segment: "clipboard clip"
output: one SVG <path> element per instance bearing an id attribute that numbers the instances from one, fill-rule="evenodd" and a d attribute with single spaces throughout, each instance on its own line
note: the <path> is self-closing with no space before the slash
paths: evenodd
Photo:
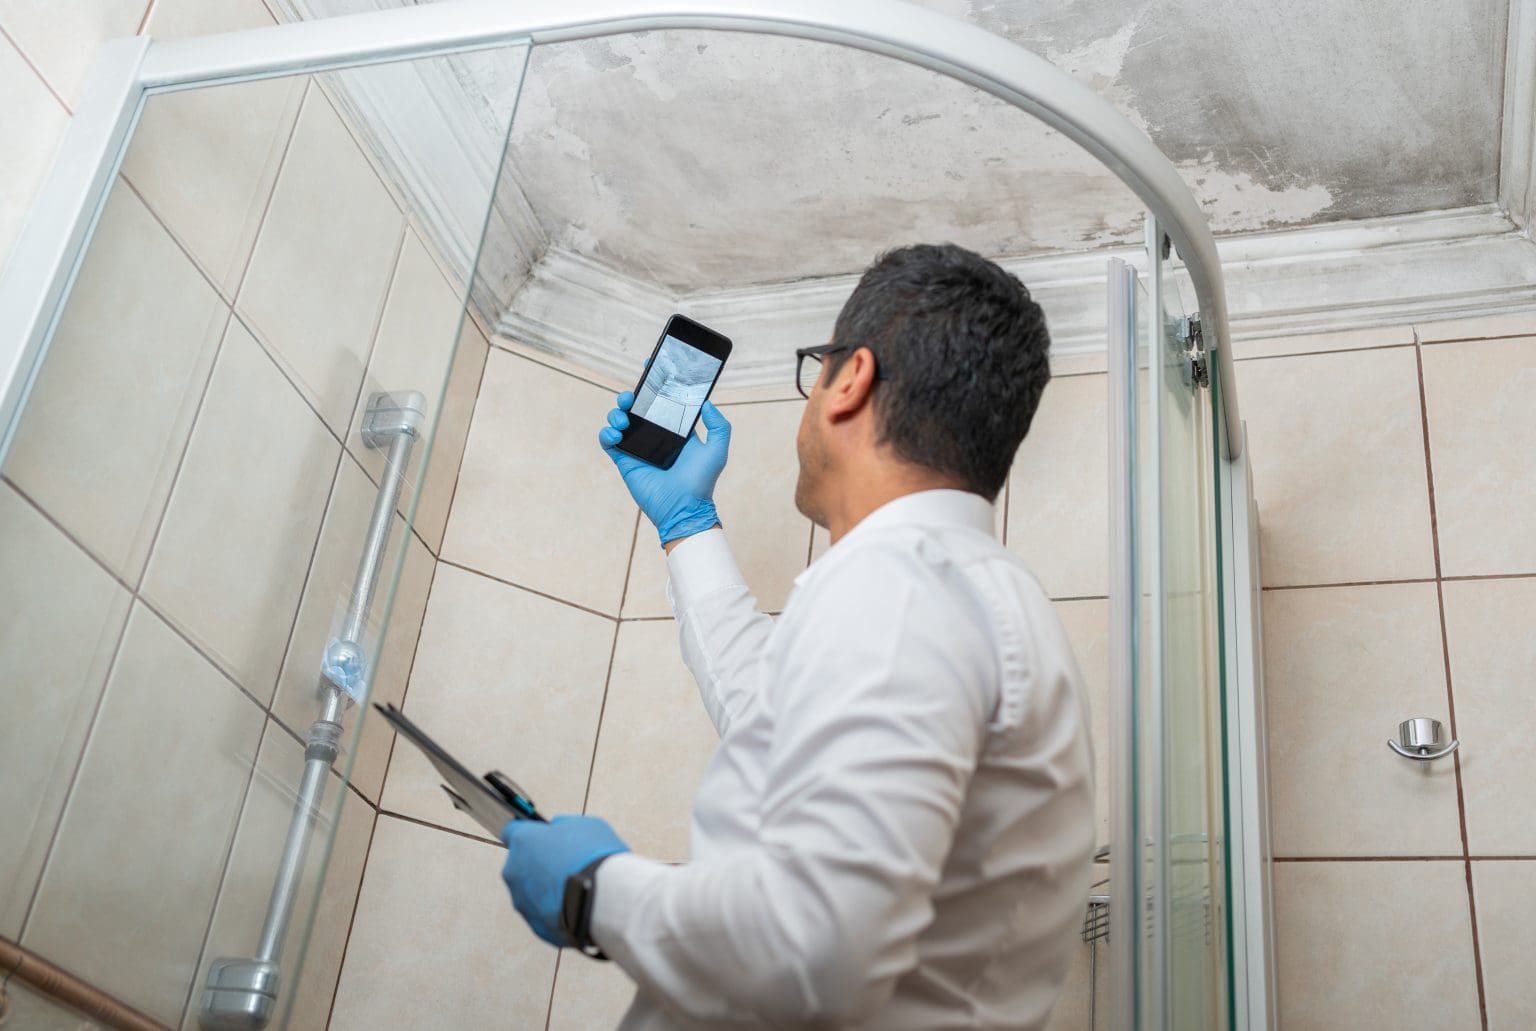
<path id="1" fill-rule="evenodd" d="M 482 779 L 490 789 L 525 819 L 541 821 L 546 820 L 538 811 L 530 797 L 509 777 L 497 769 L 485 774 Z M 473 810 L 465 799 L 446 784 L 441 784 L 442 789 L 449 797 L 455 808 L 473 816 Z"/>

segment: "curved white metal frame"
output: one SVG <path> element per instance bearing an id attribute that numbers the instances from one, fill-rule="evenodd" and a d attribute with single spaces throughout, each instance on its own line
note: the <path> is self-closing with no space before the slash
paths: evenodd
<path id="1" fill-rule="evenodd" d="M 1174 167 L 1149 139 L 1098 95 L 1042 57 L 975 26 L 896 0 L 702 0 L 690 3 L 650 0 L 463 0 L 144 46 L 143 40 L 108 45 L 71 125 L 55 174 L 41 195 L 0 287 L 0 455 L 46 342 L 56 304 L 63 295 L 145 93 L 517 44 L 554 42 L 656 29 L 699 28 L 764 33 L 834 43 L 890 56 L 956 78 L 1030 113 L 1094 155 L 1140 197 L 1177 249 L 1194 286 L 1206 344 L 1219 364 L 1227 456 L 1237 458 L 1243 438 L 1230 350 L 1226 301 L 1216 244 L 1202 213 Z"/>

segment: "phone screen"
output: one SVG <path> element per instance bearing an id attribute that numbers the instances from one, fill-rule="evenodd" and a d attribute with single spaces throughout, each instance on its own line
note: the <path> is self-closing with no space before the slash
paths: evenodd
<path id="1" fill-rule="evenodd" d="M 636 395 L 631 414 L 678 435 L 686 435 L 692 427 L 723 363 L 721 359 L 708 354 L 670 335 L 666 335 Z"/>
<path id="2" fill-rule="evenodd" d="M 616 448 L 662 468 L 670 468 L 683 449 L 731 351 L 730 339 L 678 313 L 669 319 L 652 354 L 629 411 L 630 424 Z"/>

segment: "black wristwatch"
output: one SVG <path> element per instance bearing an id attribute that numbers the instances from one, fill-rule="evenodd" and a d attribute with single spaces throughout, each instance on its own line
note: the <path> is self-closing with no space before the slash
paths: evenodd
<path id="1" fill-rule="evenodd" d="M 591 939 L 591 920 L 595 903 L 596 873 L 599 867 L 609 856 L 602 856 L 566 879 L 559 921 L 559 928 L 570 946 L 595 959 L 606 961 L 608 958 Z"/>

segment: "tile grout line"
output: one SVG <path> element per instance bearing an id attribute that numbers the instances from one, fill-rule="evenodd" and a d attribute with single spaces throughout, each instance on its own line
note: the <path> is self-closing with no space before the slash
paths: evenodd
<path id="1" fill-rule="evenodd" d="M 134 34 L 136 36 L 144 34 L 155 7 L 157 0 L 148 0 L 143 14 L 139 22 Z"/>
<path id="2" fill-rule="evenodd" d="M 1263 591 L 1268 592 L 1300 590 L 1312 590 L 1332 588 L 1344 588 L 1422 584 L 1431 584 L 1436 582 L 1436 577 L 1412 577 L 1408 578 L 1383 580 L 1346 581 L 1327 583 L 1270 585 L 1261 587 Z"/>
<path id="3" fill-rule="evenodd" d="M 24 940 L 33 918 L 42 886 L 53 858 L 68 810 L 79 780 L 79 776 L 92 741 L 96 735 L 98 720 L 106 699 L 107 691 L 120 662 L 129 624 L 133 613 L 134 596 L 130 594 L 127 610 L 117 633 L 95 702 L 69 776 L 39 869 L 23 913 L 17 936 L 18 941 Z"/>
<path id="4" fill-rule="evenodd" d="M 310 553 L 298 594 L 289 628 L 285 638 L 276 676 L 273 686 L 272 699 L 267 708 L 269 716 L 275 704 L 283 681 L 283 673 L 288 669 L 295 638 L 297 633 L 304 602 L 319 558 L 327 524 L 338 499 L 341 480 L 341 473 L 349 454 L 345 440 L 339 440 L 340 448 L 327 491 L 325 504 L 322 508 L 314 539 L 310 545 Z M 372 355 L 373 343 L 376 339 L 398 267 L 399 258 L 403 242 L 403 236 L 396 242 L 395 260 L 392 265 L 390 278 L 385 287 L 371 331 L 369 354 L 365 359 L 363 365 L 364 372 L 350 408 L 348 417 L 349 435 L 351 422 L 366 382 L 367 368 Z M 391 531 L 396 513 L 391 511 L 389 523 Z M 282 371 L 274 356 L 269 353 L 267 357 Z M 312 409 L 320 419 L 322 425 L 329 429 L 320 413 Z M 260 224 L 264 228 L 267 215 L 265 210 Z M 279 164 L 279 177 L 287 155 L 285 150 L 284 161 Z M 409 544 L 409 533 L 404 545 L 408 554 Z M 382 652 L 383 633 L 381 631 L 379 643 Z M 294 383 L 295 391 L 302 397 L 302 393 Z M 272 193 L 276 194 L 276 179 Z M 367 470 L 363 468 L 363 473 L 367 478 Z M 398 589 L 398 582 L 393 586 Z"/>
<path id="5" fill-rule="evenodd" d="M 552 974 L 549 995 L 546 1006 L 546 1014 L 543 1026 L 543 1031 L 550 1031 L 553 1012 L 553 1005 L 560 966 L 566 949 L 562 947 L 557 950 L 554 968 Z"/>
<path id="6" fill-rule="evenodd" d="M 402 691 L 399 705 L 401 710 L 405 709 L 414 668 L 419 652 L 425 624 L 426 615 L 430 608 L 431 598 L 436 585 L 437 570 L 442 561 L 434 559 L 432 576 L 429 582 L 425 601 L 423 606 L 421 625 L 418 629 L 416 645 L 413 649 L 411 661 Z M 392 732 L 384 764 L 384 772 L 378 788 L 379 801 L 373 804 L 376 811 L 382 811 L 382 804 L 385 786 L 388 779 L 399 734 Z"/>
<path id="7" fill-rule="evenodd" d="M 487 341 L 487 348 L 470 404 L 469 417 L 465 425 L 464 442 L 458 454 L 458 465 L 443 518 L 442 533 L 437 548 L 431 552 L 437 561 L 443 562 L 442 552 L 447 541 L 447 533 L 457 499 L 457 492 L 462 477 L 464 461 L 488 367 L 491 346 Z M 448 374 L 452 376 L 452 362 Z"/>
<path id="8" fill-rule="evenodd" d="M 181 1010 L 182 1022 L 185 1023 L 197 992 L 199 981 L 198 977 L 208 952 L 208 942 L 226 884 L 235 846 L 250 797 L 255 772 L 259 765 L 259 759 L 270 725 L 269 719 L 263 719 L 250 765 L 247 771 L 245 784 L 219 870 L 219 878 L 207 916 L 192 977 Z"/>
<path id="9" fill-rule="evenodd" d="M 5 475 L 0 472 L 0 482 L 11 489 L 45 521 L 128 594 L 130 611 L 134 604 L 141 605 L 162 622 L 185 646 L 196 654 L 218 675 L 251 701 L 260 710 L 270 715 L 269 707 L 238 679 L 222 660 L 206 650 L 202 643 L 190 635 L 153 599 L 136 591 L 39 504 Z"/>
<path id="10" fill-rule="evenodd" d="M 642 511 L 637 507 L 635 517 L 635 524 L 631 536 L 631 547 L 629 553 L 629 561 L 625 568 L 624 582 L 621 592 L 617 618 L 621 620 L 625 618 L 623 614 L 628 606 L 628 590 L 631 580 L 631 574 L 634 557 L 638 549 L 638 540 Z"/>
<path id="11" fill-rule="evenodd" d="M 1248 362 L 1344 354 L 1364 353 L 1395 349 L 1417 348 L 1416 340 L 1411 339 L 1396 343 L 1367 345 L 1358 347 L 1350 347 L 1243 356 L 1233 355 L 1234 362 Z"/>
<path id="12" fill-rule="evenodd" d="M 133 589 L 136 596 L 140 596 L 173 499 L 197 428 L 203 417 L 208 395 L 233 324 L 239 321 L 235 301 L 240 294 L 254 258 L 257 240 L 253 238 L 250 250 L 245 256 L 231 294 L 227 300 L 212 276 L 208 275 L 155 209 L 126 176 L 119 174 L 119 178 L 141 203 L 154 221 L 226 305 L 227 312 L 223 328 L 217 339 L 185 439 L 181 443 L 177 462 L 160 509 L 155 529 L 139 569 Z M 278 176 L 286 162 L 298 121 L 296 116 L 285 137 L 276 165 L 277 173 L 262 202 L 261 216 L 257 221 L 257 238 L 269 215 Z"/>
<path id="13" fill-rule="evenodd" d="M 33 61 L 30 56 L 14 37 L 0 25 L 0 38 L 9 43 L 46 91 L 59 103 L 71 120 L 75 114 L 73 108 L 53 86 L 37 65 Z"/>
<path id="14" fill-rule="evenodd" d="M 330 775 L 357 797 L 359 801 L 376 811 L 378 807 L 371 801 L 332 765 L 329 769 Z M 294 742 L 302 748 L 306 745 L 305 739 L 292 727 L 285 721 L 274 713 L 265 714 L 271 722 L 276 724 Z"/>
<path id="15" fill-rule="evenodd" d="M 450 834 L 474 842 L 499 848 L 505 848 L 501 842 L 484 835 L 472 833 L 426 820 L 400 811 L 379 807 L 378 814 L 381 818 L 386 816 L 427 829 Z"/>
<path id="16" fill-rule="evenodd" d="M 586 814 L 592 786 L 598 749 L 601 740 L 603 721 L 615 663 L 618 640 L 623 621 L 616 619 L 607 667 L 605 673 L 602 696 L 593 737 L 592 748 L 582 803 L 582 813 Z M 625 567 L 625 582 L 622 594 L 627 594 L 629 576 L 638 542 L 642 513 L 637 507 L 629 557 Z M 553 998 L 553 983 L 551 989 L 551 1001 Z"/>
<path id="17" fill-rule="evenodd" d="M 360 906 L 362 889 L 371 855 L 371 851 L 379 822 L 380 814 L 377 807 L 373 807 L 367 846 L 364 851 L 363 869 L 359 874 L 357 888 L 354 894 L 352 908 L 336 971 L 336 981 L 332 987 L 330 1004 L 327 1010 L 326 1026 L 328 1029 L 334 1017 L 336 1000 L 339 995 L 339 989 L 347 955 L 350 945 L 350 938 Z"/>
<path id="18" fill-rule="evenodd" d="M 613 387 L 557 367 L 547 362 L 523 353 L 497 342 L 500 338 L 498 333 L 487 336 L 488 347 L 501 351 L 512 357 L 527 361 L 540 367 L 597 388 L 607 392 L 613 391 Z M 525 344 L 518 344 L 523 347 L 530 346 Z M 630 388 L 621 388 L 621 392 Z"/>
<path id="19" fill-rule="evenodd" d="M 1427 410 L 1427 395 L 1422 358 L 1422 349 L 1415 329 L 1415 356 L 1434 564 L 1437 608 L 1445 683 L 1448 721 L 1452 738 L 1456 740 L 1457 728 L 1452 669 L 1449 651 L 1442 580 L 1443 571 L 1439 542 L 1438 513 L 1436 499 L 1431 442 Z M 1481 1026 L 1484 1031 L 1488 1031 L 1487 1001 L 1481 955 L 1474 886 L 1473 882 L 1460 751 L 1451 755 L 1453 759 L 1462 854 L 1466 884 L 1474 964 Z"/>
<path id="20" fill-rule="evenodd" d="M 1506 854 L 1472 855 L 1465 857 L 1453 854 L 1444 855 L 1407 855 L 1331 856 L 1272 856 L 1273 862 L 1450 862 L 1461 863 L 1468 860 L 1476 862 L 1503 861 L 1526 862 L 1536 862 L 1536 854 L 1524 855 Z"/>
<path id="21" fill-rule="evenodd" d="M 535 595 L 601 618 L 619 623 L 620 617 L 517 583 L 479 569 L 449 559 L 439 558 L 439 563 L 470 574 L 481 577 L 506 586 Z"/>

